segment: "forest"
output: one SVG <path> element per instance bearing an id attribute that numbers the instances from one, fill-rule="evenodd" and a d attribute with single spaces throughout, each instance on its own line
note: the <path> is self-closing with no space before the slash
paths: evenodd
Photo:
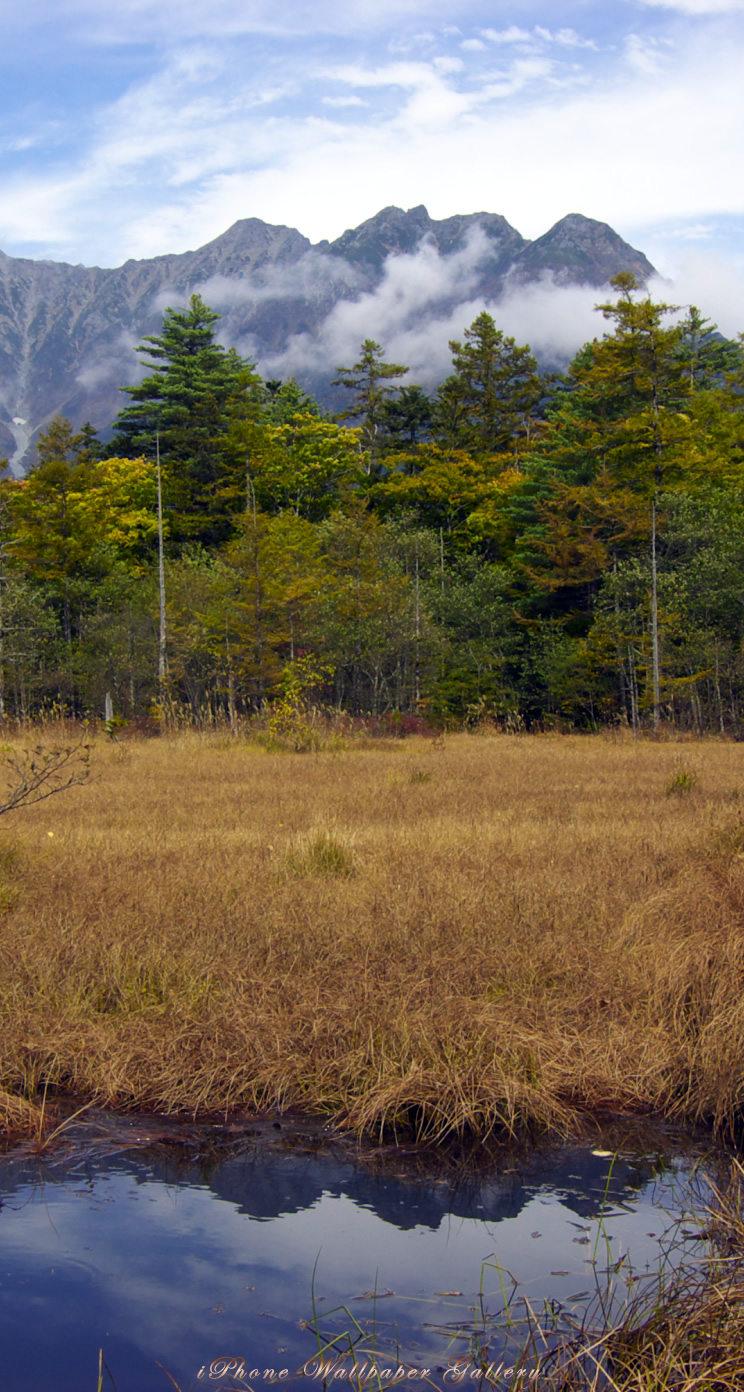
<path id="1" fill-rule="evenodd" d="M 219 316 L 195 294 L 186 308 L 166 310 L 161 331 L 140 345 L 145 376 L 129 387 L 109 443 L 59 417 L 38 438 L 38 461 L 25 479 L 0 481 L 0 715 L 23 721 L 54 710 L 81 718 L 108 712 L 124 724 L 176 712 L 195 725 L 230 723 L 301 705 L 405 728 L 491 725 L 508 730 L 628 728 L 740 734 L 744 711 L 744 353 L 697 310 L 653 302 L 628 272 L 612 280 L 612 298 L 598 305 L 598 337 L 583 346 L 563 375 L 542 375 L 530 350 L 506 336 L 484 310 L 451 346 L 452 373 L 428 395 L 370 338 L 333 381 L 340 407 L 333 416 L 292 380 L 262 380 L 252 364 L 218 342 Z"/>

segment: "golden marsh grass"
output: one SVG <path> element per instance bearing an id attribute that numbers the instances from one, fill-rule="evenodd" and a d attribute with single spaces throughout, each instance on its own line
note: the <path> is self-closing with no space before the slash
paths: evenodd
<path id="1" fill-rule="evenodd" d="M 89 784 L 1 819 L 0 839 L 6 847 L 0 908 L 0 1126 L 17 1125 L 44 1083 L 110 1105 L 191 1113 L 291 1107 L 318 1109 L 368 1136 L 390 1128 L 428 1138 L 529 1129 L 570 1130 L 583 1114 L 626 1109 L 710 1122 L 723 1132 L 737 1125 L 744 1102 L 744 745 L 639 742 L 611 737 L 454 736 L 435 742 L 415 738 L 303 755 L 267 751 L 248 742 L 187 736 L 93 746 Z"/>

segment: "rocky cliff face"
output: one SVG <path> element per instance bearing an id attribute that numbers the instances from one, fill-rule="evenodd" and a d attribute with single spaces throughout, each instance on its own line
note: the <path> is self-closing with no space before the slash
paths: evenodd
<path id="1" fill-rule="evenodd" d="M 536 241 L 527 241 L 501 216 L 483 212 L 434 221 L 422 206 L 406 211 L 391 207 L 332 242 L 313 245 L 296 230 L 246 218 L 236 223 L 220 237 L 195 252 L 130 262 L 114 270 L 12 258 L 0 253 L 0 452 L 9 456 L 13 473 L 20 474 L 33 457 L 35 435 L 57 414 L 65 414 L 77 427 L 87 419 L 105 433 L 124 402 L 118 389 L 143 375 L 135 349 L 144 334 L 158 332 L 166 306 L 184 302 L 196 289 L 222 316 L 220 338 L 261 362 L 275 364 L 301 340 L 306 363 L 318 344 L 317 360 L 306 374 L 314 386 L 332 374 L 337 363 L 325 360 L 324 327 L 338 306 L 375 293 L 391 269 L 391 258 L 414 257 L 423 249 L 445 270 L 467 265 L 467 299 L 496 303 L 505 292 L 549 276 L 555 284 L 602 286 L 618 271 L 631 270 L 643 284 L 654 268 L 605 224 L 571 214 Z M 457 302 L 456 275 L 444 275 L 439 304 Z M 425 329 L 426 305 L 422 302 L 417 312 Z"/>

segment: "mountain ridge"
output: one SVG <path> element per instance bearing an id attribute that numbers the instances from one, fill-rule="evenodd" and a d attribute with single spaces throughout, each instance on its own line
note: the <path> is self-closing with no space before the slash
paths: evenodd
<path id="1" fill-rule="evenodd" d="M 215 239 L 191 251 L 129 261 L 111 268 L 12 257 L 0 250 L 0 452 L 10 455 L 12 472 L 19 476 L 32 459 L 35 435 L 57 414 L 67 415 L 77 427 L 87 419 L 105 433 L 121 406 L 120 387 L 134 383 L 143 374 L 135 350 L 144 335 L 158 331 L 165 307 L 197 291 L 221 314 L 221 339 L 260 361 L 277 362 L 302 340 L 306 357 L 318 349 L 313 385 L 336 368 L 331 358 L 323 362 L 324 329 L 337 309 L 378 293 L 396 258 L 428 255 L 447 271 L 437 304 L 457 308 L 458 296 L 490 303 L 547 278 L 553 285 L 602 287 L 620 270 L 631 270 L 643 284 L 655 271 L 643 253 L 629 246 L 608 225 L 572 212 L 535 240 L 526 239 L 500 214 L 481 212 L 432 220 L 423 204 L 406 211 L 391 205 L 332 241 L 312 242 L 296 229 L 251 218 L 239 219 Z M 427 303 L 411 308 L 411 321 L 426 328 Z"/>

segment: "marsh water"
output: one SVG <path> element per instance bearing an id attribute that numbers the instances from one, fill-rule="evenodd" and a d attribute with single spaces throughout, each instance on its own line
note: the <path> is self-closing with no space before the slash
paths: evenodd
<path id="1" fill-rule="evenodd" d="M 699 1240 L 699 1222 L 677 1222 L 688 1200 L 686 1181 L 700 1152 L 680 1148 L 673 1137 L 603 1141 L 491 1156 L 485 1165 L 463 1155 L 430 1156 L 410 1148 L 358 1149 L 306 1124 L 177 1130 L 160 1120 L 128 1122 L 89 1114 L 57 1150 L 39 1156 L 20 1148 L 0 1158 L 0 1388 L 8 1392 L 96 1392 L 100 1362 L 104 1385 L 120 1392 L 166 1392 L 167 1388 L 266 1386 L 272 1369 L 277 1380 L 306 1382 L 317 1370 L 318 1339 L 335 1342 L 340 1367 L 405 1369 L 442 1385 L 455 1380 L 446 1370 L 457 1358 L 465 1368 L 476 1345 L 487 1349 L 496 1387 L 528 1308 L 560 1320 L 585 1317 L 600 1290 L 622 1305 L 663 1262 L 673 1262 Z"/>

